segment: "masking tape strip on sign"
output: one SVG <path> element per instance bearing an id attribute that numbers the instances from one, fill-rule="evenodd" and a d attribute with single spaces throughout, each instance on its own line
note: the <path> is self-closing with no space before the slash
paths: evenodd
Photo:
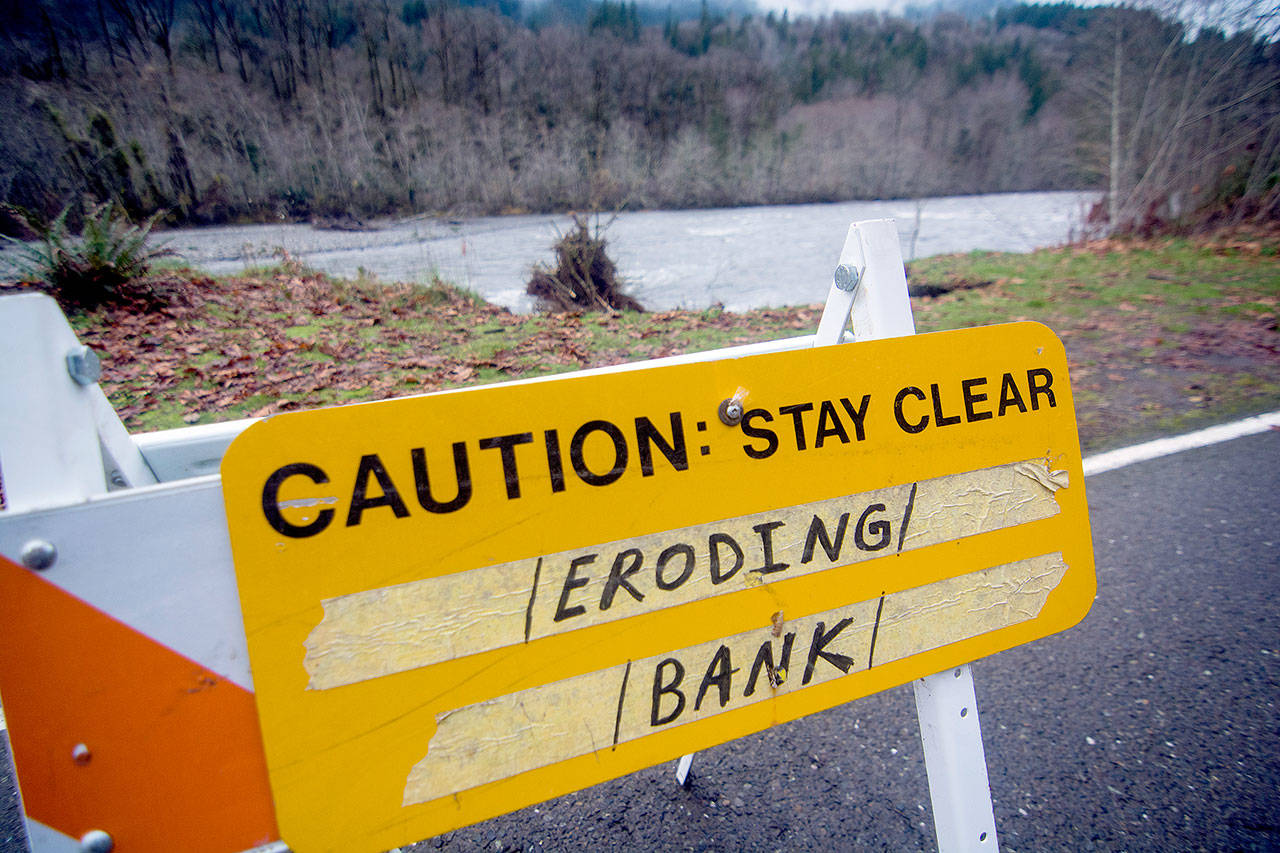
<path id="1" fill-rule="evenodd" d="M 412 769 L 405 788 L 404 805 L 424 802 L 651 734 L 666 727 L 688 723 L 907 657 L 1034 618 L 1067 571 L 1059 553 L 997 566 L 788 622 L 780 616 L 772 626 L 516 693 L 440 714 L 427 756 Z M 617 696 L 617 704 L 594 703 L 569 716 L 563 710 L 584 695 Z"/>
<path id="2" fill-rule="evenodd" d="M 305 660 L 312 690 L 333 688 L 757 586 L 772 574 L 795 577 L 1050 517 L 1060 511 L 1052 492 L 1067 485 L 1067 472 L 1047 470 L 1041 462 L 1025 461 L 741 517 L 556 553 L 324 600 L 324 618 L 307 639 Z"/>

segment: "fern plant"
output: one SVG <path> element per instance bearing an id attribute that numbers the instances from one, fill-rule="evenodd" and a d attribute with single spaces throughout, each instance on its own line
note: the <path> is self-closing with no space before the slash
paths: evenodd
<path id="1" fill-rule="evenodd" d="M 10 209 L 14 216 L 39 237 L 38 241 L 30 243 L 4 238 L 18 250 L 14 265 L 26 280 L 44 283 L 63 307 L 70 310 L 87 310 L 106 304 L 136 303 L 153 304 L 157 296 L 145 281 L 151 265 L 157 258 L 174 254 L 168 247 L 153 247 L 148 245 L 151 228 L 162 213 L 158 213 L 136 226 L 109 201 L 93 207 L 85 214 L 81 236 L 74 236 L 67 225 L 70 205 L 51 221 L 45 222 L 25 211 Z"/>

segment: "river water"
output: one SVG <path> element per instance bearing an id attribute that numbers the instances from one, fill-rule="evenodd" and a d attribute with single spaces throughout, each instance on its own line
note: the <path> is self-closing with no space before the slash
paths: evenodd
<path id="1" fill-rule="evenodd" d="M 648 309 L 703 308 L 719 303 L 732 311 L 820 302 L 824 299 L 849 226 L 853 221 L 893 218 L 900 230 L 904 259 L 980 249 L 1022 252 L 1067 241 L 1079 232 L 1086 208 L 1096 193 L 1002 193 L 978 196 L 701 210 L 629 212 L 600 220 L 610 253 L 631 294 Z M 475 291 L 489 301 L 522 312 L 533 307 L 523 290 L 533 264 L 552 261 L 552 243 L 571 226 L 568 216 L 522 215 L 449 220 L 420 217 L 388 222 L 368 231 L 337 231 L 296 224 L 237 226 L 171 230 L 157 236 L 194 266 L 218 275 L 273 261 L 282 249 L 311 267 L 339 276 L 371 275 L 382 281 L 427 281 L 432 274 Z"/>

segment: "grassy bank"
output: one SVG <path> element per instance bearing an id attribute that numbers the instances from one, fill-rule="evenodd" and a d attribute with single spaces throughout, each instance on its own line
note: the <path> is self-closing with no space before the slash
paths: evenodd
<path id="1" fill-rule="evenodd" d="M 1087 450 L 1189 429 L 1237 416 L 1280 408 L 1280 334 L 1277 330 L 1280 294 L 1280 233 L 1269 231 L 1222 233 L 1209 238 L 1138 241 L 1105 241 L 1023 255 L 984 253 L 934 258 L 912 264 L 909 273 L 912 285 L 950 287 L 950 293 L 913 301 L 920 332 L 1020 319 L 1038 320 L 1055 330 L 1067 346 L 1082 441 Z"/>
<path id="2" fill-rule="evenodd" d="M 101 310 L 73 321 L 82 339 L 104 355 L 103 387 L 131 430 L 157 429 L 508 380 L 808 333 L 816 328 L 822 306 L 758 310 L 737 315 L 716 310 L 607 315 L 516 315 L 444 285 L 422 286 L 333 280 L 297 267 L 281 267 L 244 276 L 214 279 L 190 274 L 170 274 L 184 297 L 158 315 Z M 1022 255 L 986 253 L 939 257 L 911 263 L 909 275 L 918 328 L 923 332 L 1023 319 L 1042 321 L 1064 338 L 1071 364 L 1082 439 L 1088 450 L 1280 407 L 1280 307 L 1280 229 L 1265 232 L 1235 232 L 1207 238 L 1095 243 Z"/>

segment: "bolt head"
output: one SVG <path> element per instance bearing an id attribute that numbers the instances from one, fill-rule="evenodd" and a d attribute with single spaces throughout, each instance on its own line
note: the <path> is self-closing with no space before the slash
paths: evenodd
<path id="1" fill-rule="evenodd" d="M 87 832 L 80 838 L 80 850 L 84 853 L 111 853 L 114 847 L 114 842 L 111 836 L 104 831 L 95 829 Z"/>
<path id="2" fill-rule="evenodd" d="M 101 363 L 99 357 L 88 346 L 80 345 L 68 352 L 66 358 L 68 373 L 76 383 L 85 386 L 96 383 L 101 375 Z"/>
<path id="3" fill-rule="evenodd" d="M 721 402 L 718 412 L 720 418 L 723 423 L 728 426 L 736 426 L 741 422 L 744 412 L 741 404 L 737 399 L 730 398 Z"/>
<path id="4" fill-rule="evenodd" d="M 55 562 L 57 558 L 57 549 L 52 543 L 45 540 L 34 539 L 27 542 L 23 545 L 20 555 L 20 559 L 23 565 L 29 569 L 41 571 L 50 568 Z"/>
<path id="5" fill-rule="evenodd" d="M 88 764 L 92 757 L 91 752 L 85 743 L 77 743 L 72 750 L 72 758 L 75 764 L 83 766 Z"/>
<path id="6" fill-rule="evenodd" d="M 839 290 L 848 292 L 856 289 L 860 281 L 862 274 L 861 270 L 846 264 L 840 264 L 836 269 L 834 275 L 834 283 Z"/>

